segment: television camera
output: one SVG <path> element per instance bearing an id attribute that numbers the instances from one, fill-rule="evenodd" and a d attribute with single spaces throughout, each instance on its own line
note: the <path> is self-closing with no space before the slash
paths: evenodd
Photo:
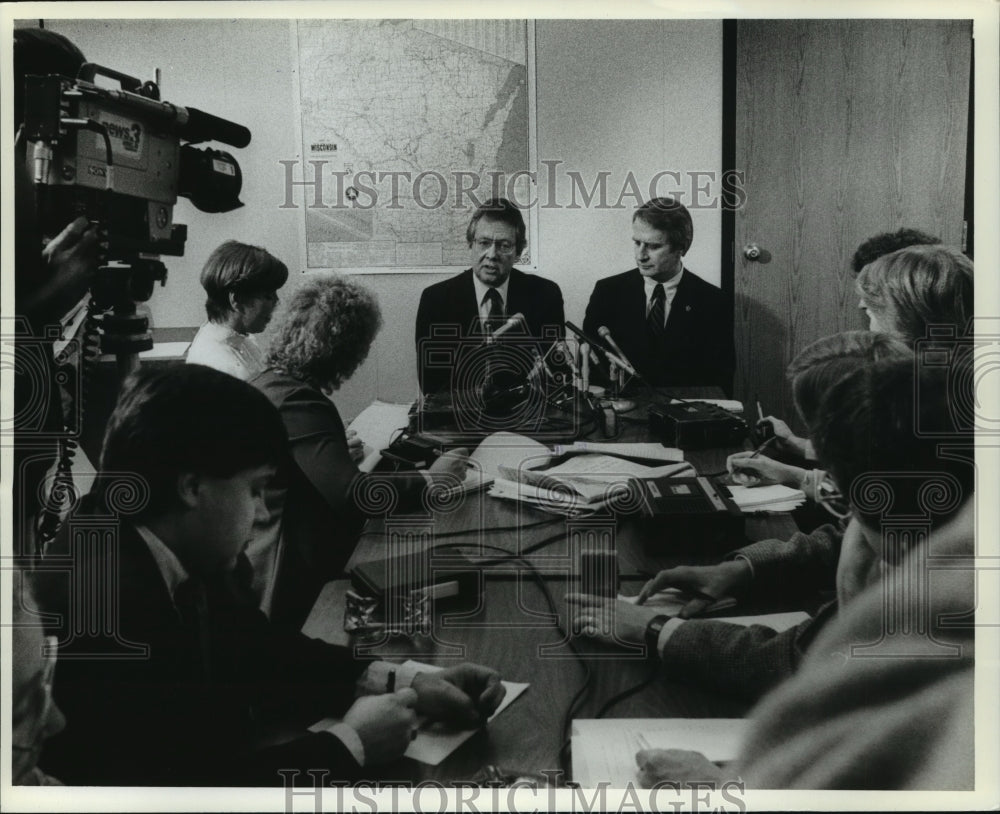
<path id="1" fill-rule="evenodd" d="M 85 63 L 75 79 L 59 75 L 28 75 L 25 80 L 24 136 L 29 143 L 26 161 L 34 184 L 38 222 L 47 239 L 57 235 L 69 222 L 82 215 L 98 226 L 100 239 L 99 267 L 91 288 L 91 310 L 99 314 L 102 352 L 115 354 L 126 371 L 137 364 L 137 353 L 153 346 L 147 318 L 136 312 L 136 304 L 149 299 L 155 283 L 165 284 L 167 271 L 159 255 L 183 256 L 188 228 L 173 222 L 173 208 L 178 196 L 189 198 L 199 210 L 209 213 L 228 212 L 241 206 L 242 173 L 236 159 L 228 152 L 194 145 L 211 139 L 238 148 L 248 146 L 252 135 L 246 127 L 207 113 L 160 100 L 159 86 L 93 63 Z M 117 88 L 96 85 L 98 75 L 111 81 Z"/>

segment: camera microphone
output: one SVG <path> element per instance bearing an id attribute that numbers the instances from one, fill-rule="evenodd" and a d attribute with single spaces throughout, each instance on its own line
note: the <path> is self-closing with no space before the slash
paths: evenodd
<path id="1" fill-rule="evenodd" d="M 214 140 L 238 148 L 245 148 L 251 141 L 251 131 L 242 125 L 191 107 L 175 106 L 177 111 L 178 135 L 190 142 L 197 142 Z"/>

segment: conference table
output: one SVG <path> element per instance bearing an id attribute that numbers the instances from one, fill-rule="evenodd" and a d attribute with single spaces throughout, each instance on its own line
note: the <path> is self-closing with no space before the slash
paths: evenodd
<path id="1" fill-rule="evenodd" d="M 573 634 L 572 613 L 564 601 L 566 593 L 580 590 L 577 561 L 581 547 L 610 546 L 617 552 L 621 594 L 637 594 L 644 581 L 663 568 L 681 564 L 713 563 L 748 541 L 792 535 L 796 525 L 788 514 L 746 516 L 745 537 L 703 547 L 671 539 L 662 526 L 639 518 L 603 514 L 575 517 L 553 515 L 522 503 L 497 499 L 480 490 L 435 511 L 370 519 L 348 566 L 430 547 L 443 563 L 459 552 L 479 565 L 481 595 L 477 601 L 455 601 L 435 607 L 423 630 L 431 635 L 387 638 L 370 646 L 356 640 L 363 654 L 396 660 L 412 659 L 442 666 L 471 661 L 495 667 L 504 679 L 531 685 L 517 700 L 436 767 L 405 758 L 379 770 L 379 776 L 401 781 L 466 781 L 480 776 L 485 765 L 496 765 L 512 775 L 569 769 L 565 716 L 575 701 L 574 718 L 592 718 L 615 695 L 638 688 L 604 713 L 611 718 L 683 718 L 742 717 L 749 707 L 746 701 L 685 682 L 663 665 L 653 665 L 637 650 L 631 653 Z M 303 630 L 331 641 L 346 641 L 342 623 L 345 583 L 329 585 L 317 602 Z M 702 474 L 724 472 L 726 456 L 736 449 L 687 450 L 685 457 Z M 650 441 L 644 404 L 622 417 L 619 441 Z M 672 393 L 690 399 L 722 396 L 715 388 L 675 388 Z M 603 441 L 598 431 L 589 440 Z"/>

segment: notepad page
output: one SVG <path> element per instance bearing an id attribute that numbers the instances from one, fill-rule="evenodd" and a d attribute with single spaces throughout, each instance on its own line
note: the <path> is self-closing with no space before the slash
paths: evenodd
<path id="1" fill-rule="evenodd" d="M 585 788 L 597 788 L 601 782 L 610 783 L 610 788 L 623 788 L 630 784 L 639 787 L 638 769 L 635 757 L 638 751 L 651 748 L 692 750 L 700 752 L 714 762 L 727 762 L 737 758 L 746 734 L 748 721 L 744 719 L 575 719 L 572 725 L 572 779 Z"/>

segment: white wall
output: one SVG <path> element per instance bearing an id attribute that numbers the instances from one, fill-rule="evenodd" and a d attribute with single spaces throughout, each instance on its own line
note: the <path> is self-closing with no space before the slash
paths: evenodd
<path id="1" fill-rule="evenodd" d="M 692 203 L 688 171 L 721 172 L 722 21 L 543 21 L 536 25 L 538 158 L 564 162 L 557 169 L 557 203 L 571 204 L 568 170 L 579 172 L 589 188 L 602 170 L 608 172 L 608 202 L 614 204 L 630 170 L 646 199 L 650 180 L 659 171 L 681 172 L 681 186 L 668 176 L 660 181 L 659 193 L 685 191 L 684 203 Z M 175 220 L 189 225 L 185 257 L 165 259 L 171 274 L 166 288 L 157 291 L 150 302 L 156 327 L 194 327 L 203 320 L 203 294 L 197 279 L 203 260 L 220 241 L 232 238 L 265 246 L 295 270 L 305 266 L 299 239 L 301 210 L 279 208 L 284 199 L 284 171 L 278 160 L 299 158 L 295 137 L 291 37 L 288 21 L 249 20 L 139 21 L 53 20 L 48 26 L 72 38 L 91 60 L 148 80 L 157 66 L 163 70 L 162 95 L 165 100 L 195 107 L 249 126 L 254 136 L 249 148 L 233 151 L 244 171 L 243 209 L 223 215 L 203 215 L 182 199 L 175 209 Z M 620 209 L 540 209 L 537 252 L 541 272 L 563 288 L 567 318 L 580 323 L 594 280 L 631 267 L 630 216 L 635 200 L 627 196 Z M 348 419 L 374 398 L 408 401 L 416 391 L 413 329 L 419 289 L 447 275 L 378 274 L 364 277 L 380 299 L 386 323 L 367 362 L 335 398 Z M 718 208 L 692 209 L 696 240 L 685 261 L 696 272 L 718 285 L 721 218 Z"/>

